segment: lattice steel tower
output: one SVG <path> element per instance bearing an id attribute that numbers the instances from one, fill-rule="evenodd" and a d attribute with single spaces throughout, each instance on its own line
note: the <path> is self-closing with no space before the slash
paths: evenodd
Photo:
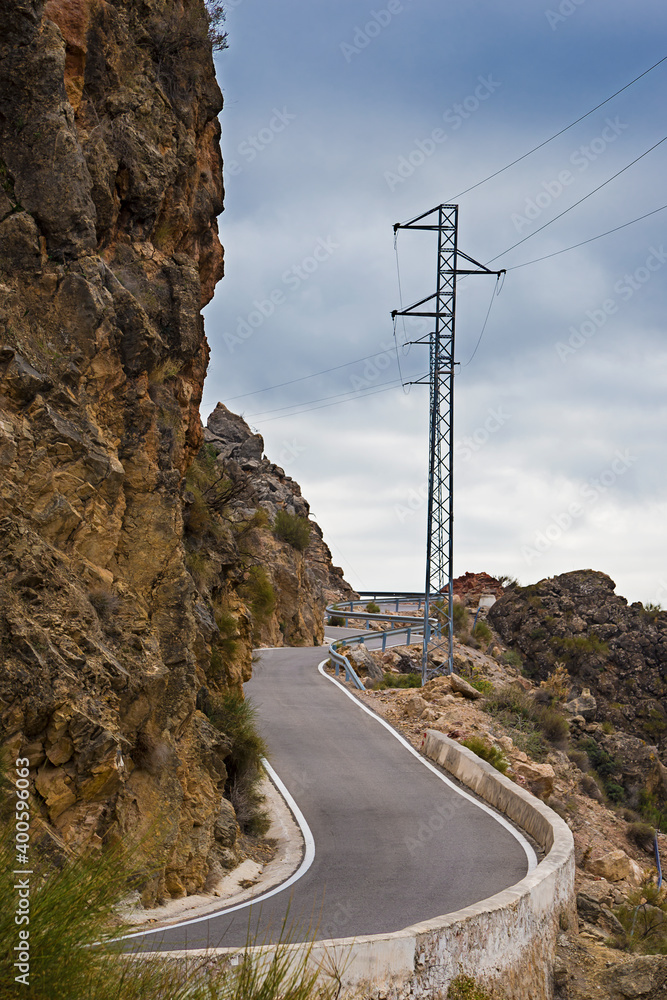
<path id="1" fill-rule="evenodd" d="M 418 381 L 430 384 L 430 409 L 427 543 L 422 670 L 422 685 L 431 676 L 446 670 L 451 674 L 453 667 L 453 422 L 455 348 L 456 280 L 459 275 L 492 274 L 498 277 L 505 271 L 492 271 L 458 249 L 458 205 L 440 205 L 406 223 L 394 225 L 394 234 L 400 229 L 419 230 L 438 233 L 436 292 L 405 309 L 392 311 L 392 316 L 433 317 L 435 329 L 414 343 L 428 344 L 430 351 L 430 369 L 428 377 Z M 443 654 L 442 665 L 428 670 L 428 649 L 431 636 L 430 617 L 438 621 L 430 651 Z M 458 268 L 459 258 L 475 266 L 475 270 Z"/>

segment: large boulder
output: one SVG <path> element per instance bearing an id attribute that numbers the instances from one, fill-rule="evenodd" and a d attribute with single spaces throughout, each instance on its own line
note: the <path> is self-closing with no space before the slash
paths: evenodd
<path id="1" fill-rule="evenodd" d="M 611 965 L 605 970 L 603 977 L 607 1000 L 663 1000 L 667 995 L 667 955 L 644 955 Z"/>
<path id="2" fill-rule="evenodd" d="M 519 752 L 514 755 L 512 769 L 517 777 L 521 778 L 531 792 L 541 798 L 545 799 L 552 793 L 555 776 L 554 768 L 549 764 L 541 764 L 530 760 L 524 752 Z"/>
<path id="3" fill-rule="evenodd" d="M 232 413 L 223 403 L 218 403 L 215 409 L 208 419 L 205 434 L 206 441 L 214 445 L 222 460 L 233 459 L 241 464 L 250 461 L 260 461 L 264 450 L 264 440 L 260 434 L 254 434 L 244 419 L 239 415 Z"/>
<path id="4" fill-rule="evenodd" d="M 625 852 L 619 849 L 608 852 L 595 859 L 589 860 L 586 867 L 591 874 L 597 875 L 612 883 L 633 878 L 635 874 L 631 860 Z"/>
<path id="5" fill-rule="evenodd" d="M 580 696 L 572 699 L 564 704 L 565 711 L 572 717 L 577 716 L 581 716 L 587 721 L 591 721 L 595 716 L 597 705 L 597 701 L 588 688 L 585 688 Z"/>
<path id="6" fill-rule="evenodd" d="M 368 678 L 371 682 L 382 681 L 384 676 L 382 668 L 375 660 L 363 644 L 355 644 L 345 650 L 345 655 L 355 670 L 360 676 Z"/>
<path id="7" fill-rule="evenodd" d="M 452 691 L 462 694 L 466 699 L 475 700 L 481 698 L 481 693 L 460 676 L 455 673 L 449 674 L 449 677 Z"/>

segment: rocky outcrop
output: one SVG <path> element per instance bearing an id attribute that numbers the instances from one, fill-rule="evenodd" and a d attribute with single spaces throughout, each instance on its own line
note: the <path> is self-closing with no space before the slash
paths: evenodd
<path id="1" fill-rule="evenodd" d="M 579 694 L 587 688 L 596 705 L 597 718 L 610 720 L 616 728 L 643 735 L 649 742 L 664 746 L 667 735 L 665 700 L 667 693 L 667 612 L 646 609 L 638 602 L 629 606 L 624 598 L 616 595 L 614 582 L 603 573 L 587 570 L 568 573 L 522 588 L 516 587 L 507 591 L 489 611 L 488 618 L 504 642 L 518 649 L 524 658 L 524 669 L 534 678 L 545 679 L 559 661 L 567 667 Z"/>
<path id="2" fill-rule="evenodd" d="M 205 497 L 208 456 L 198 410 L 209 353 L 199 309 L 209 300 L 224 268 L 216 221 L 223 200 L 218 114 L 223 102 L 214 74 L 204 0 L 112 0 L 8 0 L 0 6 L 0 651 L 0 727 L 8 753 L 30 759 L 34 819 L 65 851 L 115 838 L 140 840 L 151 873 L 143 882 L 146 903 L 201 890 L 209 874 L 234 863 L 237 827 L 227 802 L 230 740 L 206 715 L 213 695 L 239 689 L 250 674 L 252 632 L 269 599 L 257 566 L 269 532 L 254 537 L 253 510 L 226 521 L 220 495 Z M 323 564 L 310 572 L 301 553 L 295 554 L 284 579 L 302 576 L 288 598 L 304 596 L 314 579 L 339 578 L 325 565 L 327 550 L 313 525 L 311 554 Z M 316 641 L 319 592 L 309 617 L 288 624 L 284 635 Z M 285 562 L 284 549 L 269 548 L 265 564 Z M 282 641 L 280 630 L 265 625 L 273 640 Z"/>
<path id="3" fill-rule="evenodd" d="M 265 457 L 263 437 L 252 432 L 244 420 L 219 403 L 208 419 L 205 431 L 206 447 L 213 460 L 213 471 L 226 497 L 219 509 L 225 508 L 225 520 L 234 533 L 244 571 L 250 570 L 252 576 L 244 582 L 252 611 L 253 595 L 257 594 L 259 569 L 265 580 L 268 601 L 261 608 L 255 599 L 254 633 L 257 646 L 320 644 L 324 636 L 324 611 L 328 603 L 358 596 L 344 580 L 342 570 L 332 564 L 331 553 L 317 524 L 310 519 L 310 506 L 302 495 L 300 486 L 278 466 Z"/>
<path id="4" fill-rule="evenodd" d="M 461 576 L 453 580 L 453 592 L 455 597 L 459 597 L 463 603 L 469 607 L 477 607 L 481 596 L 493 596 L 497 598 L 502 595 L 504 591 L 502 583 L 485 572 L 479 573 L 467 572 Z"/>

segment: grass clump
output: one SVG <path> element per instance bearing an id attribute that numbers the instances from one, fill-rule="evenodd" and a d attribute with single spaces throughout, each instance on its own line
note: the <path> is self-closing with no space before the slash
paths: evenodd
<path id="1" fill-rule="evenodd" d="M 485 703 L 485 708 L 505 725 L 517 733 L 518 739 L 513 735 L 514 741 L 532 757 L 537 752 L 537 760 L 544 759 L 548 750 L 547 742 L 556 746 L 562 746 L 566 744 L 569 727 L 567 721 L 555 707 L 536 702 L 528 693 L 518 686 L 510 685 L 491 694 Z M 522 741 L 520 735 L 527 737 Z"/>
<path id="2" fill-rule="evenodd" d="M 486 646 L 492 639 L 492 632 L 488 625 L 483 621 L 478 621 L 472 632 L 473 637 Z"/>
<path id="3" fill-rule="evenodd" d="M 515 650 L 509 649 L 502 653 L 500 659 L 500 663 L 520 669 L 523 665 L 523 661 L 521 655 Z"/>
<path id="4" fill-rule="evenodd" d="M 509 766 L 509 762 L 501 750 L 497 747 L 492 745 L 481 737 L 476 736 L 472 736 L 461 742 L 461 744 L 469 749 L 478 756 L 486 761 L 502 774 L 505 774 Z"/>
<path id="5" fill-rule="evenodd" d="M 613 946 L 631 952 L 646 954 L 667 954 L 667 891 L 665 887 L 658 889 L 657 885 L 646 880 L 640 887 L 629 894 L 627 903 L 615 908 L 614 913 L 623 927 L 623 934 L 615 936 L 612 940 Z"/>
<path id="6" fill-rule="evenodd" d="M 465 975 L 459 975 L 450 983 L 447 994 L 447 1000 L 502 1000 L 495 991 L 491 991 L 479 983 L 472 977 Z"/>
<path id="7" fill-rule="evenodd" d="M 457 637 L 462 637 L 468 634 L 469 616 L 466 608 L 462 603 L 455 602 L 452 609 L 453 619 L 453 626 L 454 632 Z"/>
<path id="8" fill-rule="evenodd" d="M 303 552 L 308 546 L 310 539 L 310 523 L 307 518 L 281 510 L 276 515 L 273 527 L 275 536 L 289 544 L 298 551 Z"/>
<path id="9" fill-rule="evenodd" d="M 380 613 L 380 607 L 375 601 L 370 601 L 365 605 L 365 610 L 369 613 L 375 614 Z"/>
<path id="10" fill-rule="evenodd" d="M 633 821 L 627 824 L 626 833 L 629 840 L 646 853 L 653 853 L 655 832 L 653 827 L 649 824 L 643 821 Z"/>
<path id="11" fill-rule="evenodd" d="M 589 759 L 590 764 L 599 778 L 603 789 L 608 798 L 615 804 L 621 804 L 625 799 L 625 789 L 614 780 L 614 776 L 621 768 L 619 762 L 592 738 L 588 737 L 579 741 L 577 745 L 577 749 L 584 751 Z"/>
<path id="12" fill-rule="evenodd" d="M 262 808 L 263 798 L 258 788 L 263 774 L 262 760 L 268 756 L 268 747 L 258 729 L 256 708 L 242 694 L 232 691 L 214 699 L 208 706 L 207 714 L 210 722 L 229 739 L 231 746 L 230 754 L 225 759 L 227 774 L 225 792 L 234 807 L 239 824 L 244 832 L 257 836 L 267 832 L 269 824 L 268 816 Z"/>
<path id="13" fill-rule="evenodd" d="M 399 688 L 403 689 L 421 687 L 421 682 L 422 678 L 420 673 L 412 672 L 406 674 L 385 672 L 382 680 L 373 685 L 373 690 L 382 690 L 390 688 Z"/>
<path id="14" fill-rule="evenodd" d="M 252 637 L 254 643 L 259 640 L 262 627 L 269 622 L 276 607 L 276 595 L 272 584 L 263 566 L 252 566 L 248 572 L 248 578 L 239 589 L 239 593 L 249 604 L 252 616 Z"/>
<path id="15" fill-rule="evenodd" d="M 37 1000 L 193 1000 L 333 1000 L 337 987 L 333 979 L 318 982 L 318 972 L 309 967 L 310 946 L 293 952 L 290 939 L 304 939 L 284 920 L 279 940 L 269 953 L 258 955 L 250 951 L 255 943 L 249 936 L 238 967 L 217 969 L 214 953 L 197 956 L 184 963 L 121 951 L 112 941 L 119 932 L 116 910 L 135 880 L 132 855 L 116 847 L 91 855 L 68 859 L 58 865 L 41 862 L 33 852 L 31 882 L 29 986 L 16 982 L 13 952 L 20 928 L 14 923 L 16 896 L 12 877 L 0 879 L 0 947 L 6 959 L 0 966 L 0 998 L 18 997 L 20 993 Z M 5 873 L 14 869 L 13 845 L 7 832 L 0 847 L 0 857 Z"/>

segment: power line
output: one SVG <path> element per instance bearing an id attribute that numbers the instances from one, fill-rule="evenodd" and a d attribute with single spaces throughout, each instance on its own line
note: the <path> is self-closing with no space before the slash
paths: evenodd
<path id="1" fill-rule="evenodd" d="M 347 367 L 375 358 L 387 353 L 386 351 L 380 351 L 368 356 L 362 357 L 349 362 L 320 371 L 295 379 L 271 386 L 230 397 L 225 397 L 229 402 L 238 399 L 294 384 L 303 381 Z"/>
<path id="2" fill-rule="evenodd" d="M 581 204 L 646 156 L 660 145 L 667 140 L 667 136 L 665 136 L 651 147 L 620 170 L 577 201 L 540 227 L 497 255 L 487 262 L 489 264 L 498 259 L 536 235 Z"/>
<path id="3" fill-rule="evenodd" d="M 507 268 L 508 271 L 524 267 L 539 262 L 546 260 L 607 236 L 625 228 L 667 209 L 667 204 L 663 206 L 625 223 L 603 233 L 580 242 L 574 245 L 529 261 Z"/>
<path id="4" fill-rule="evenodd" d="M 398 387 L 398 382 L 387 387 L 369 390 L 356 396 L 346 398 L 333 402 L 323 403 L 320 405 L 311 407 L 288 414 L 282 414 L 281 416 L 271 417 L 266 420 L 262 421 L 263 424 L 272 421 L 309 412 L 323 408 L 339 405 L 372 395 L 387 392 Z"/>
<path id="5" fill-rule="evenodd" d="M 478 339 L 472 354 L 468 361 L 460 367 L 465 368 L 471 363 L 475 356 L 482 340 L 489 318 L 494 301 L 502 286 L 499 286 L 500 279 L 500 275 L 498 275 L 496 285 L 492 290 L 492 293 L 485 319 Z"/>
<path id="6" fill-rule="evenodd" d="M 298 406 L 306 406 L 312 403 L 316 403 L 345 398 L 357 398 L 368 393 L 363 389 L 354 389 L 346 392 L 324 397 L 319 397 L 315 399 L 298 403 L 289 404 L 281 407 L 255 413 L 249 415 L 247 419 L 263 416 L 265 414 L 270 414 L 280 412 Z M 387 386 L 394 387 L 402 384 L 402 380 L 393 379 L 386 382 L 379 383 L 379 386 Z"/>
<path id="7" fill-rule="evenodd" d="M 602 107 L 641 79 L 664 62 L 667 58 L 667 55 L 654 64 L 641 74 L 601 103 L 538 145 L 488 176 L 448 199 L 452 202 L 497 176 L 548 144 Z"/>

